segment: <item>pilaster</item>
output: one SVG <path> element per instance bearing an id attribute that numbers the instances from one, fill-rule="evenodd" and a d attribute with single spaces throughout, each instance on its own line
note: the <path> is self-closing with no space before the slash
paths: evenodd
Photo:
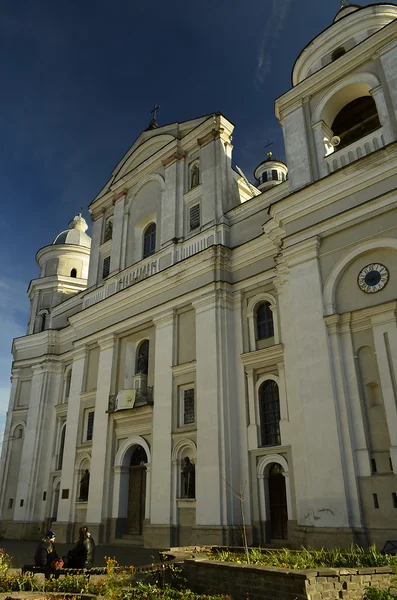
<path id="1" fill-rule="evenodd" d="M 95 220 L 93 220 L 92 229 L 92 236 L 90 258 L 88 278 L 87 283 L 87 287 L 89 288 L 97 284 L 99 264 L 99 247 L 101 242 L 101 238 L 103 225 L 103 214 L 99 214 Z"/>
<path id="2" fill-rule="evenodd" d="M 13 417 L 13 408 L 15 404 L 16 397 L 20 373 L 20 369 L 16 368 L 12 368 L 11 388 L 10 393 L 9 408 L 7 412 L 6 421 L 4 430 L 0 466 L 0 519 L 4 509 L 4 495 L 6 491 L 7 475 L 9 467 L 10 454 L 11 450 L 11 425 Z"/>
<path id="3" fill-rule="evenodd" d="M 155 327 L 154 385 L 153 432 L 152 464 L 151 471 L 151 524 L 169 525 L 171 517 L 171 438 L 172 416 L 172 391 L 173 387 L 172 374 L 175 321 L 175 314 L 173 309 L 159 315 L 153 319 Z"/>
<path id="4" fill-rule="evenodd" d="M 126 192 L 123 191 L 118 194 L 114 200 L 113 226 L 112 239 L 112 246 L 111 257 L 110 272 L 113 273 L 117 272 L 121 269 L 122 251 L 123 243 L 125 243 L 123 236 L 124 209 L 126 196 Z"/>
<path id="5" fill-rule="evenodd" d="M 75 463 L 76 459 L 76 451 L 79 421 L 80 419 L 80 398 L 83 385 L 86 351 L 85 347 L 80 347 L 74 351 L 73 356 L 72 374 L 68 405 L 63 464 L 61 480 L 61 486 L 58 512 L 57 519 L 58 522 L 68 523 L 72 521 L 74 516 L 74 507 L 76 499 Z"/>
<path id="6" fill-rule="evenodd" d="M 111 501 L 110 495 L 109 476 L 106 467 L 107 452 L 110 445 L 111 432 L 108 431 L 108 423 L 109 419 L 107 411 L 111 385 L 115 337 L 111 335 L 98 341 L 100 348 L 94 423 L 93 432 L 90 479 L 87 513 L 87 523 L 101 525 Z M 109 490 L 107 497 L 105 491 Z"/>

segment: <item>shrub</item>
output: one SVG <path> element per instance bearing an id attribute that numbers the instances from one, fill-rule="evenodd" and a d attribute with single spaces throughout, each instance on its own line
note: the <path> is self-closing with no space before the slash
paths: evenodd
<path id="1" fill-rule="evenodd" d="M 390 588 L 386 590 L 372 587 L 367 587 L 364 592 L 363 598 L 366 600 L 396 600 L 397 596 L 393 595 L 390 591 Z"/>
<path id="2" fill-rule="evenodd" d="M 10 568 L 11 564 L 11 558 L 5 551 L 5 550 L 0 548 L 0 577 L 2 577 L 6 575 L 9 568 Z"/>

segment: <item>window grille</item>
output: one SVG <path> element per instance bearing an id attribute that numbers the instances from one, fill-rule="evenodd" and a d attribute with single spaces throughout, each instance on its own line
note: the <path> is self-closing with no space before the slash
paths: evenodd
<path id="1" fill-rule="evenodd" d="M 274 329 L 273 314 L 271 310 L 269 301 L 259 305 L 256 312 L 257 338 L 257 340 L 267 339 L 273 337 L 274 337 Z"/>
<path id="2" fill-rule="evenodd" d="M 200 227 L 200 205 L 198 204 L 191 207 L 189 212 L 189 216 L 190 230 L 191 231 Z"/>
<path id="3" fill-rule="evenodd" d="M 183 425 L 191 424 L 195 422 L 195 392 L 194 388 L 190 389 L 184 390 L 183 395 Z"/>
<path id="4" fill-rule="evenodd" d="M 280 413 L 279 392 L 277 383 L 271 379 L 263 383 L 259 390 L 259 404 L 260 414 L 261 436 L 261 446 L 275 446 L 281 444 L 280 429 Z"/>
<path id="5" fill-rule="evenodd" d="M 94 414 L 94 412 L 89 412 L 88 415 L 87 424 L 86 441 L 92 441 L 93 435 Z"/>
<path id="6" fill-rule="evenodd" d="M 103 259 L 103 266 L 102 275 L 103 279 L 107 278 L 109 276 L 110 270 L 110 256 L 107 257 Z"/>
<path id="7" fill-rule="evenodd" d="M 152 222 L 146 229 L 144 233 L 143 248 L 143 258 L 146 258 L 151 255 L 155 253 L 156 249 L 156 225 Z"/>

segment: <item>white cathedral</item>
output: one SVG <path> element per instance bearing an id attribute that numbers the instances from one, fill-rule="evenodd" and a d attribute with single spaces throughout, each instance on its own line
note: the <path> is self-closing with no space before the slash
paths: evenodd
<path id="1" fill-rule="evenodd" d="M 363 7 L 343 4 L 331 25 L 306 46 L 293 65 L 292 88 L 275 101 L 276 113 L 284 132 L 287 165 L 270 155 L 255 169 L 256 185 L 232 168 L 232 123 L 220 113 L 159 127 L 155 117 L 115 168 L 108 183 L 89 206 L 93 224 L 91 241 L 80 213 L 53 242 L 36 253 L 41 275 L 31 281 L 28 292 L 31 304 L 27 335 L 14 340 L 11 394 L 0 466 L 0 537 L 35 539 L 50 525 L 60 541 L 72 541 L 80 524 L 86 523 L 96 540 L 159 548 L 173 545 L 240 544 L 241 509 L 238 494 L 243 491 L 245 515 L 250 543 L 326 546 L 376 542 L 380 547 L 397 532 L 397 5 L 382 3 Z"/>

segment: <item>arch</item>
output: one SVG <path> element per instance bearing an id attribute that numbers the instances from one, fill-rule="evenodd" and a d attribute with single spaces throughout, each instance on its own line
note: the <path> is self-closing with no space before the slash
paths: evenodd
<path id="1" fill-rule="evenodd" d="M 196 187 L 200 184 L 200 163 L 199 159 L 195 159 L 189 166 L 189 176 L 188 189 L 190 190 Z"/>
<path id="2" fill-rule="evenodd" d="M 279 344 L 280 342 L 277 308 L 276 299 L 271 293 L 263 292 L 250 299 L 247 305 L 247 312 L 249 336 L 249 351 L 256 351 L 256 312 L 258 305 L 265 302 L 269 302 L 273 317 L 274 337 L 274 344 Z"/>
<path id="3" fill-rule="evenodd" d="M 147 225 L 143 232 L 142 239 L 143 237 L 143 244 L 142 259 L 147 258 L 152 255 L 156 252 L 156 246 L 157 228 L 155 222 L 151 222 L 151 223 Z"/>
<path id="4" fill-rule="evenodd" d="M 105 222 L 103 238 L 103 243 L 105 243 L 110 240 L 112 239 L 113 233 L 113 216 L 109 216 L 106 220 Z"/>
<path id="5" fill-rule="evenodd" d="M 337 115 L 332 123 L 331 128 L 333 135 L 339 137 L 340 141 L 337 149 L 339 150 L 353 143 L 375 131 L 381 127 L 376 105 L 374 98 L 370 94 L 358 97 L 344 105 Z"/>
<path id="6" fill-rule="evenodd" d="M 149 355 L 150 343 L 149 339 L 143 339 L 137 346 L 136 352 L 135 369 L 135 374 L 141 374 L 148 375 Z"/>
<path id="7" fill-rule="evenodd" d="M 288 464 L 287 460 L 281 454 L 270 454 L 268 455 L 262 456 L 258 462 L 256 471 L 259 490 L 259 498 L 260 518 L 264 523 L 268 517 L 268 511 L 267 511 L 269 503 L 268 494 L 268 486 L 265 490 L 265 479 L 267 479 L 270 468 L 272 464 L 279 464 L 282 468 L 285 481 L 287 505 L 287 512 L 288 520 L 292 520 L 294 517 L 294 513 L 292 505 L 291 493 L 290 476 Z"/>
<path id="8" fill-rule="evenodd" d="M 179 440 L 172 450 L 172 461 L 175 462 L 179 461 L 181 458 L 184 450 L 189 449 L 193 454 L 194 458 L 196 458 L 197 450 L 196 444 L 191 440 L 187 438 Z"/>
<path id="9" fill-rule="evenodd" d="M 24 421 L 20 420 L 19 420 L 13 424 L 11 429 L 10 434 L 11 439 L 20 439 L 24 437 L 25 430 L 26 426 L 26 424 Z M 18 427 L 22 427 L 22 436 L 18 437 L 19 438 L 15 437 L 15 432 Z"/>
<path id="10" fill-rule="evenodd" d="M 47 309 L 41 309 L 37 314 L 39 321 L 38 328 L 38 332 L 44 332 L 48 325 L 48 321 L 47 317 L 49 316 L 49 310 Z"/>
<path id="11" fill-rule="evenodd" d="M 54 478 L 52 485 L 52 491 L 54 492 L 56 489 L 59 484 L 60 486 L 61 481 L 61 477 L 59 476 L 58 476 Z"/>
<path id="12" fill-rule="evenodd" d="M 76 458 L 75 465 L 75 471 L 79 471 L 83 469 L 83 467 L 86 468 L 84 464 L 88 462 L 90 466 L 91 464 L 91 454 L 87 452 L 84 452 Z"/>
<path id="13" fill-rule="evenodd" d="M 70 272 L 70 277 L 73 278 L 77 278 L 77 270 L 76 268 L 72 268 Z"/>
<path id="14" fill-rule="evenodd" d="M 65 368 L 63 379 L 63 386 L 62 403 L 66 403 L 68 399 L 70 394 L 70 390 L 72 374 L 72 365 L 69 365 L 69 366 Z"/>
<path id="15" fill-rule="evenodd" d="M 140 180 L 130 191 L 128 194 L 127 200 L 125 208 L 125 214 L 129 214 L 130 212 L 131 205 L 135 196 L 137 195 L 141 188 L 143 188 L 148 182 L 152 181 L 156 181 L 160 184 L 161 190 L 162 195 L 165 189 L 165 180 L 161 175 L 153 173 L 148 175 Z"/>
<path id="16" fill-rule="evenodd" d="M 380 86 L 380 81 L 374 74 L 367 72 L 360 72 L 347 77 L 340 81 L 325 93 L 314 108 L 312 115 L 312 126 L 322 120 L 330 127 L 334 119 L 340 110 L 349 102 L 362 95 L 370 95 L 371 90 Z"/>
<path id="17" fill-rule="evenodd" d="M 379 239 L 371 240 L 365 242 L 361 242 L 334 266 L 325 283 L 323 291 L 323 299 L 325 315 L 330 315 L 335 313 L 336 309 L 335 298 L 335 294 L 338 282 L 349 264 L 359 256 L 375 249 L 392 249 L 397 250 L 397 239 L 393 238 L 383 238 Z"/>
<path id="18" fill-rule="evenodd" d="M 58 454 L 57 461 L 56 470 L 62 470 L 63 464 L 64 449 L 66 436 L 66 420 L 62 425 L 60 431 L 58 450 Z"/>
<path id="19" fill-rule="evenodd" d="M 119 467 L 128 466 L 129 464 L 128 450 L 132 447 L 138 445 L 142 446 L 146 453 L 148 460 L 148 464 L 152 463 L 151 462 L 151 454 L 149 445 L 143 437 L 136 435 L 131 436 L 121 444 L 116 454 L 114 463 L 114 467 Z"/>

